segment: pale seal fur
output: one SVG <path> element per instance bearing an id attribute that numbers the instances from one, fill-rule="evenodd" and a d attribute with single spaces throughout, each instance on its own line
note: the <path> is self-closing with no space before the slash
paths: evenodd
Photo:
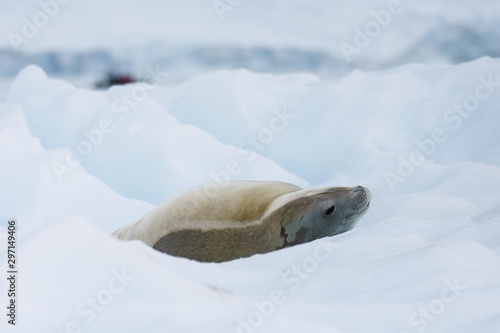
<path id="1" fill-rule="evenodd" d="M 368 209 L 370 202 L 370 191 L 363 187 L 326 187 L 311 189 L 303 189 L 295 185 L 279 182 L 232 181 L 234 182 L 206 184 L 188 191 L 159 206 L 136 223 L 116 231 L 113 235 L 122 240 L 139 240 L 158 250 L 169 254 L 207 262 L 220 262 L 267 252 L 341 233 L 352 229 Z"/>

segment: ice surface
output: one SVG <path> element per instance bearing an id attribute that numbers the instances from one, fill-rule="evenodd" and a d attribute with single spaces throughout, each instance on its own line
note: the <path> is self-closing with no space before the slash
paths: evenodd
<path id="1" fill-rule="evenodd" d="M 438 2 L 431 0 L 410 1 L 364 0 L 341 1 L 335 0 L 244 1 L 168 0 L 143 0 L 139 7 L 135 1 L 109 0 L 104 4 L 99 0 L 71 1 L 53 0 L 26 0 L 21 3 L 4 0 L 0 2 L 0 30 L 4 32 L 0 41 L 0 76 L 14 76 L 27 64 L 36 63 L 53 75 L 69 76 L 87 74 L 100 75 L 107 70 L 130 71 L 143 76 L 146 65 L 159 65 L 175 77 L 186 78 L 195 73 L 222 68 L 248 68 L 262 72 L 285 73 L 301 71 L 313 72 L 326 77 L 338 76 L 356 68 L 368 70 L 392 67 L 415 62 L 440 63 L 462 63 L 484 56 L 500 57 L 500 32 L 497 26 L 500 16 L 500 6 L 497 0 L 485 0 L 472 4 L 468 1 L 444 0 Z M 45 22 L 43 16 L 48 10 L 40 4 L 52 3 L 51 17 Z M 355 46 L 359 50 L 347 57 L 342 45 Z M 214 7 L 214 3 L 224 3 L 228 9 L 221 15 Z M 12 42 L 13 34 L 21 37 L 28 36 L 23 43 Z M 33 23 L 38 16 L 43 18 L 39 29 Z M 387 14 L 390 4 L 395 4 L 394 14 Z M 371 37 L 358 37 L 367 32 Z M 27 21 L 33 25 L 30 31 Z"/>
<path id="2" fill-rule="evenodd" d="M 80 89 L 48 77 L 39 67 L 28 67 L 16 77 L 0 106 L 0 202 L 4 203 L 0 215 L 0 263 L 6 263 L 6 220 L 13 217 L 18 219 L 19 291 L 18 332 L 113 332 L 304 332 L 500 332 L 500 167 L 498 138 L 500 91 L 500 59 L 483 58 L 461 65 L 411 65 L 378 72 L 355 71 L 340 80 L 320 80 L 307 74 L 276 76 L 240 70 L 215 72 L 197 77 L 181 85 L 165 87 L 139 83 L 100 91 Z M 213 180 L 281 180 L 304 186 L 364 184 L 375 192 L 371 209 L 355 229 L 348 233 L 275 252 L 220 264 L 203 264 L 159 253 L 138 242 L 121 242 L 107 236 L 117 228 L 137 220 L 154 206 L 191 186 Z M 0 290 L 5 294 L 6 279 L 1 279 Z"/>

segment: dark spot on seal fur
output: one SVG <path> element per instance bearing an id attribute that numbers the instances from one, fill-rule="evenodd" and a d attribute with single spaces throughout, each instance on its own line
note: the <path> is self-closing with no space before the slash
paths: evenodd
<path id="1" fill-rule="evenodd" d="M 285 226 L 281 226 L 280 235 L 284 242 L 283 243 L 282 249 L 283 248 L 290 246 L 287 239 L 288 236 L 284 227 Z"/>
<path id="2" fill-rule="evenodd" d="M 298 230 L 294 240 L 294 241 L 291 242 L 287 240 L 288 236 L 285 229 L 282 225 L 281 229 L 280 234 L 283 239 L 283 244 L 282 248 L 290 247 L 291 246 L 304 243 L 305 237 L 307 233 L 308 229 L 306 227 L 302 227 Z"/>

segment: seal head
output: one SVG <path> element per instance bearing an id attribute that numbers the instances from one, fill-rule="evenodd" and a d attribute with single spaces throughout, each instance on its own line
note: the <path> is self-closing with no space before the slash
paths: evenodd
<path id="1" fill-rule="evenodd" d="M 361 186 L 351 188 L 345 187 L 334 187 L 325 189 L 302 191 L 289 195 L 291 198 L 282 198 L 288 202 L 278 209 L 272 214 L 281 215 L 284 217 L 282 222 L 281 235 L 284 241 L 283 247 L 309 242 L 321 238 L 336 235 L 353 229 L 359 220 L 368 210 L 370 203 L 371 195 L 369 190 Z"/>

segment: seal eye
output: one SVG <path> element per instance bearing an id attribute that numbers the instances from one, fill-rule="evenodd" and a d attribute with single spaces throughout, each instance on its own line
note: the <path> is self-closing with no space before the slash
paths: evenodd
<path id="1" fill-rule="evenodd" d="M 324 211 L 324 216 L 327 217 L 331 217 L 333 214 L 335 210 L 335 205 L 333 205 L 329 207 Z"/>

